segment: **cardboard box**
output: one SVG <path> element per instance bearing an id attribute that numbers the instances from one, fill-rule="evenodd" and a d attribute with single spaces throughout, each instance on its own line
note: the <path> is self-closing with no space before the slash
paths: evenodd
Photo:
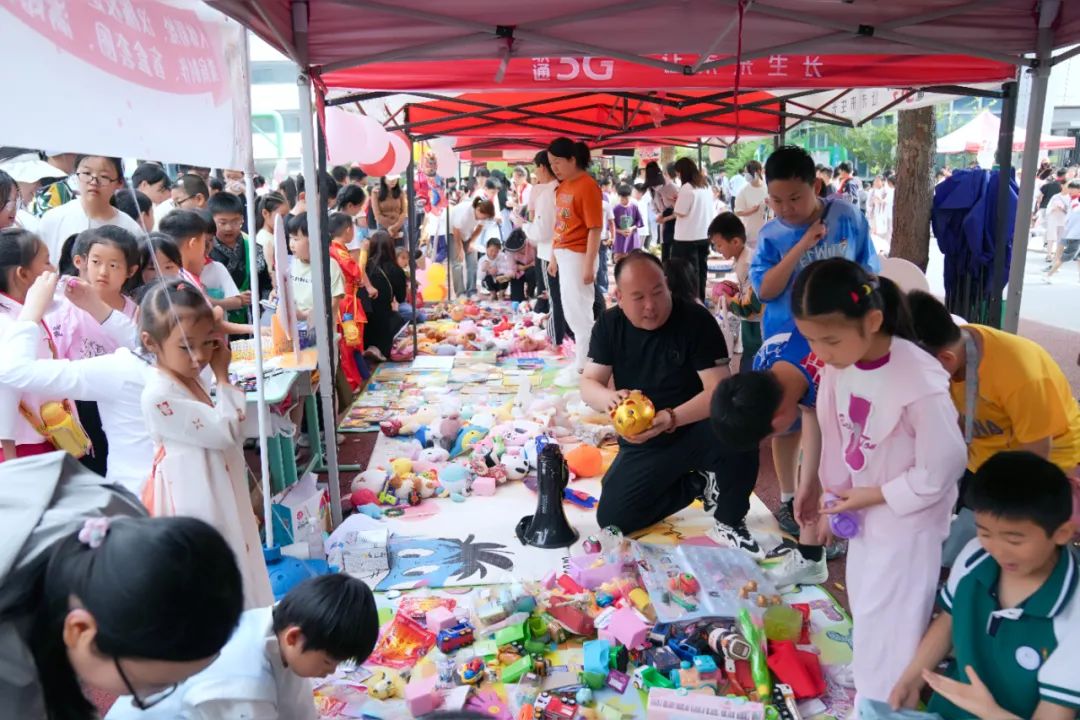
<path id="1" fill-rule="evenodd" d="M 312 473 L 307 473 L 300 481 L 272 499 L 273 538 L 275 545 L 286 545 L 299 542 L 306 542 L 313 546 L 313 557 L 323 557 L 323 547 L 322 533 L 330 531 L 330 500 L 326 484 L 316 484 L 316 476 Z"/>

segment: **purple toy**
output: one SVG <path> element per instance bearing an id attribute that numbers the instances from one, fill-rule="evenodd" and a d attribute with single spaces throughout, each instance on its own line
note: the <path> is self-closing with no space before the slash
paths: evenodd
<path id="1" fill-rule="evenodd" d="M 858 516 L 852 512 L 843 512 L 829 515 L 829 523 L 833 534 L 842 539 L 850 539 L 858 535 L 860 528 L 860 524 Z M 826 493 L 824 499 L 824 507 L 828 508 L 840 502 L 840 498 L 830 493 Z"/>

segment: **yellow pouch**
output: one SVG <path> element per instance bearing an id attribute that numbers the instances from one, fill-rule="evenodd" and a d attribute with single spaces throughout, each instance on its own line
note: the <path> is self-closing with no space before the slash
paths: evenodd
<path id="1" fill-rule="evenodd" d="M 359 347 L 362 343 L 362 334 L 360 324 L 353 320 L 341 320 L 342 336 L 347 346 L 352 347 Z"/>
<path id="2" fill-rule="evenodd" d="M 40 409 L 40 420 L 36 420 L 27 407 L 21 401 L 19 409 L 28 422 L 58 450 L 64 451 L 76 458 L 83 458 L 91 450 L 91 441 L 71 410 L 66 401 L 51 401 L 43 404 Z"/>

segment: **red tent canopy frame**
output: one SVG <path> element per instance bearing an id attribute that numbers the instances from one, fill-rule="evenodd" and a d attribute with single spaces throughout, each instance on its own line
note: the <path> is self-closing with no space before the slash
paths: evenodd
<path id="1" fill-rule="evenodd" d="M 1038 142 L 1051 66 L 1080 53 L 1080 3 L 1075 0 L 911 0 L 848 3 L 805 0 L 681 0 L 677 3 L 636 0 L 477 0 L 455 3 L 432 0 L 205 0 L 208 4 L 239 21 L 297 63 L 303 163 L 310 204 L 319 208 L 312 88 L 318 87 L 322 101 L 335 72 L 356 69 L 347 79 L 351 90 L 384 90 L 535 91 L 545 73 L 553 75 L 563 93 L 577 89 L 609 92 L 797 88 L 898 87 L 1007 81 L 1015 77 L 1015 68 L 1032 70 L 1026 133 L 1029 146 Z M 1005 328 L 1017 330 L 1027 242 L 1027 219 L 1017 212 Z M 1037 154 L 1025 152 L 1019 207 L 1031 207 Z M 1014 84 L 1006 83 L 1004 130 L 998 148 L 1011 148 L 1016 105 Z M 328 428 L 334 424 L 330 373 L 321 373 L 320 387 Z M 332 498 L 337 501 L 336 447 L 326 443 Z M 621 63 L 629 64 L 652 85 L 634 87 L 623 79 Z M 330 368 L 329 327 L 319 337 L 319 365 Z M 328 285 L 328 257 L 313 255 L 313 272 Z M 321 237 L 321 212 L 309 214 L 309 234 Z M 785 70 L 790 74 L 774 85 L 768 78 Z M 1004 168 L 1010 167 L 1010 152 L 998 154 Z M 597 80 L 608 74 L 604 60 L 612 60 L 610 80 Z M 999 239 L 1004 237 L 1004 213 L 998 220 Z M 578 76 L 561 81 L 569 73 L 576 63 Z M 316 310 L 325 312 L 324 300 L 316 300 Z M 534 81 L 524 85 L 522 71 Z"/>

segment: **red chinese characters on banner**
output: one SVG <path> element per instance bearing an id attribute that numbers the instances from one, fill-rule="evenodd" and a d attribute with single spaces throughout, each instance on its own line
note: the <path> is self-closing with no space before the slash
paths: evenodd
<path id="1" fill-rule="evenodd" d="M 1015 76 L 1013 65 L 961 55 L 882 55 L 778 54 L 737 62 L 732 58 L 709 56 L 706 61 L 728 63 L 693 73 L 683 71 L 697 64 L 698 55 L 666 54 L 651 57 L 680 67 L 663 69 L 619 59 L 596 57 L 512 57 L 500 83 L 495 81 L 496 60 L 488 59 L 375 63 L 320 76 L 327 87 L 378 90 L 589 90 L 616 89 L 620 90 L 701 89 L 730 86 L 734 81 L 736 64 L 741 66 L 742 89 L 882 87 L 906 87 L 930 84 L 997 82 Z"/>
<path id="2" fill-rule="evenodd" d="M 175 8 L 154 0 L 0 0 L 12 15 L 66 51 L 88 63 L 117 77 L 152 89 L 181 94 L 211 94 L 217 104 L 225 99 L 227 91 L 227 68 L 221 52 L 221 37 L 213 26 L 202 21 L 193 11 Z"/>

